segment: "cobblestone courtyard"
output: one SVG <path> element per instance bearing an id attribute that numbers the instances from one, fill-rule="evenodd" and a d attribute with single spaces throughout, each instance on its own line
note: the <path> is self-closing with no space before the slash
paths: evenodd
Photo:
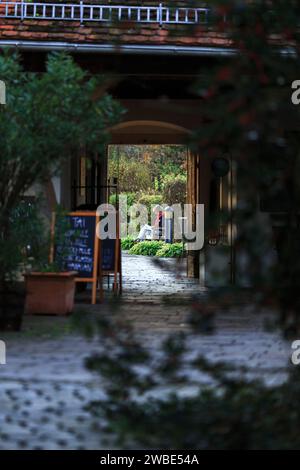
<path id="1" fill-rule="evenodd" d="M 83 408 L 90 400 L 103 397 L 100 380 L 84 369 L 84 359 L 98 348 L 97 340 L 86 340 L 71 328 L 71 318 L 43 317 L 25 317 L 22 333 L 4 333 L 1 337 L 7 344 L 7 364 L 0 367 L 0 449 L 91 449 L 112 448 L 111 442 L 105 439 L 105 424 L 90 416 Z M 258 314 L 249 307 L 238 305 L 229 312 L 220 312 L 216 318 L 216 332 L 209 336 L 201 336 L 191 341 L 189 347 L 191 351 L 199 351 L 212 361 L 227 361 L 236 365 L 243 365 L 249 368 L 249 377 L 260 377 L 269 385 L 279 383 L 285 379 L 291 352 L 290 343 L 283 340 L 278 332 L 265 332 L 264 323 L 269 314 Z M 160 297 L 167 294 L 171 297 L 180 292 L 195 292 L 195 282 L 170 272 L 167 264 L 162 270 L 153 264 L 149 258 L 124 257 L 124 300 L 120 307 L 120 314 L 133 323 L 138 336 L 149 349 L 156 351 L 159 343 L 168 332 L 188 329 L 187 319 L 190 313 L 189 306 L 162 302 Z M 91 312 L 96 316 L 110 313 L 110 304 L 92 306 L 78 303 L 75 308 Z M 207 378 L 203 376 L 201 380 L 206 384 Z"/>

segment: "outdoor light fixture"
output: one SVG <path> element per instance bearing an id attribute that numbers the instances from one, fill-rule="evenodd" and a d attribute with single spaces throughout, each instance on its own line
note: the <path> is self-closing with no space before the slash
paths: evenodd
<path id="1" fill-rule="evenodd" d="M 216 177 L 220 178 L 225 176 L 229 173 L 230 167 L 229 161 L 227 158 L 223 157 L 218 157 L 212 161 L 211 168 L 214 175 Z"/>

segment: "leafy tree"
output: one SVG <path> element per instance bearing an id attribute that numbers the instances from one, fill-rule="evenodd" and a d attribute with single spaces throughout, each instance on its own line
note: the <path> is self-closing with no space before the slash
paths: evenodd
<path id="1" fill-rule="evenodd" d="M 164 178 L 169 175 L 185 175 L 186 171 L 186 147 L 178 145 L 121 145 L 119 146 L 111 146 L 109 154 L 109 172 L 111 176 L 119 177 L 119 184 L 120 190 L 125 192 L 130 191 L 130 182 L 136 190 L 146 191 L 154 191 L 158 192 L 162 190 L 163 182 Z"/>
<path id="2" fill-rule="evenodd" d="M 139 162 L 127 158 L 122 155 L 119 160 L 112 160 L 110 163 L 110 167 L 109 174 L 114 177 L 118 178 L 119 189 L 121 193 L 128 193 L 141 191 L 147 191 L 150 186 L 151 188 L 151 175 L 148 167 Z"/>
<path id="3" fill-rule="evenodd" d="M 10 277 L 17 263 L 20 244 L 14 229 L 15 224 L 11 217 L 13 210 L 17 207 L 24 192 L 36 182 L 44 182 L 59 172 L 63 162 L 75 154 L 81 146 L 85 146 L 88 153 L 102 152 L 103 146 L 108 139 L 106 128 L 116 122 L 121 114 L 120 108 L 108 94 L 96 99 L 98 88 L 104 80 L 99 77 L 90 78 L 85 71 L 75 64 L 70 56 L 63 54 L 53 54 L 48 56 L 45 73 L 37 74 L 24 71 L 17 55 L 2 51 L 0 58 L 0 78 L 6 83 L 7 96 L 6 105 L 0 108 L 0 132 L 1 138 L 0 161 L 0 289 L 4 296 L 5 290 L 5 280 Z M 5 299 L 0 303 L 5 306 Z"/>

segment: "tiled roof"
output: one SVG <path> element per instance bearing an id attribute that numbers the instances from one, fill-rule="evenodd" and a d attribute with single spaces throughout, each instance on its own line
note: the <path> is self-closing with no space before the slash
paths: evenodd
<path id="1" fill-rule="evenodd" d="M 45 20 L 40 17 L 34 19 L 8 18 L 0 17 L 0 40 L 41 41 L 49 41 L 75 43 L 120 44 L 165 45 L 230 47 L 230 43 L 222 32 L 211 31 L 205 24 L 198 23 L 192 24 L 171 24 L 155 22 L 114 21 L 113 23 L 96 21 L 90 21 L 86 17 L 82 23 L 77 20 L 68 21 L 60 20 Z M 121 5 L 156 6 L 160 3 L 151 1 L 125 1 L 112 2 L 97 0 L 84 0 L 84 4 Z M 0 15 L 4 13 L 5 3 L 0 1 Z M 71 3 L 80 4 L 79 0 L 75 0 Z M 40 3 L 51 3 L 51 0 L 44 2 L 40 0 Z M 68 3 L 68 1 L 59 1 L 55 3 Z M 14 6 L 10 4 L 11 12 Z M 181 2 L 186 6 L 188 2 Z"/>

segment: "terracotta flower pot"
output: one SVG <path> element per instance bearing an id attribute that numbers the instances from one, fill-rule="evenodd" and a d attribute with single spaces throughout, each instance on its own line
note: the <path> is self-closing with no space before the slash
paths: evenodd
<path id="1" fill-rule="evenodd" d="M 71 313 L 74 306 L 75 280 L 76 272 L 49 273 L 33 272 L 25 275 L 26 289 L 25 314 L 43 314 L 66 315 Z"/>

